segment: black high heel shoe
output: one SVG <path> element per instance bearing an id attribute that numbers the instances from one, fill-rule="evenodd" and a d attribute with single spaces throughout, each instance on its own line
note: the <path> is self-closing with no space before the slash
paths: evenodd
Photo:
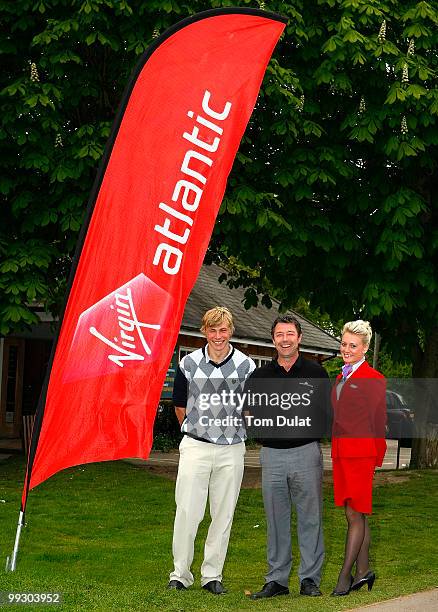
<path id="1" fill-rule="evenodd" d="M 353 576 L 350 576 L 350 584 L 347 590 L 342 591 L 338 591 L 335 589 L 332 591 L 331 596 L 345 596 L 349 594 L 351 590 L 353 582 Z"/>
<path id="2" fill-rule="evenodd" d="M 372 571 L 368 571 L 363 578 L 362 578 L 357 582 L 351 585 L 351 590 L 354 591 L 358 590 L 365 584 L 369 585 L 368 586 L 368 591 L 371 591 L 372 588 L 376 577 L 374 572 Z"/>

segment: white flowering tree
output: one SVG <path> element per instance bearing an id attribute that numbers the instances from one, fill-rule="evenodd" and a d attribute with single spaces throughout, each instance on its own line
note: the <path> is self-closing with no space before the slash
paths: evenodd
<path id="1" fill-rule="evenodd" d="M 258 103 L 235 163 L 210 250 L 210 258 L 232 263 L 230 281 L 246 285 L 247 306 L 255 305 L 259 297 L 266 303 L 273 292 L 287 307 L 302 296 L 331 315 L 333 320 L 367 317 L 397 357 L 414 360 L 414 376 L 438 377 L 438 223 L 437 186 L 438 102 L 437 79 L 438 3 L 413 0 L 277 0 L 201 0 L 87 0 L 69 3 L 62 0 L 17 1 L 1 4 L 2 27 L 0 43 L 4 67 L 0 74 L 0 100 L 2 153 L 0 247 L 0 332 L 7 333 L 36 320 L 30 304 L 40 302 L 57 311 L 92 182 L 126 81 L 138 57 L 158 33 L 185 16 L 205 9 L 227 6 L 260 7 L 289 16 L 289 24 L 269 66 Z M 413 449 L 416 465 L 433 465 L 438 459 L 438 451 L 430 453 L 431 441 Z M 416 417 L 419 429 L 435 418 L 427 405 Z"/>

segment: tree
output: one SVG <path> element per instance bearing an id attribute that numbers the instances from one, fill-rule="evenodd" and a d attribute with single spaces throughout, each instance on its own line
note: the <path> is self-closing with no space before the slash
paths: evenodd
<path id="1" fill-rule="evenodd" d="M 334 319 L 368 318 L 394 356 L 413 363 L 413 377 L 438 377 L 438 223 L 437 126 L 438 104 L 437 74 L 438 2 L 357 0 L 305 2 L 267 3 L 268 8 L 286 11 L 292 19 L 274 58 L 259 105 L 238 158 L 212 245 L 213 256 L 227 259 L 232 253 L 238 260 L 232 282 L 247 285 L 247 305 L 255 304 L 258 297 L 273 289 L 285 308 L 302 296 Z M 417 408 L 416 420 L 418 440 L 413 451 L 414 465 L 437 465 L 438 452 L 428 453 L 426 446 L 435 444 L 437 415 L 432 401 Z"/>
<path id="2" fill-rule="evenodd" d="M 438 377 L 437 185 L 438 101 L 437 78 L 438 3 L 412 0 L 272 0 L 258 4 L 289 17 L 289 24 L 269 66 L 256 109 L 237 157 L 209 251 L 210 260 L 233 262 L 228 282 L 246 285 L 247 306 L 255 305 L 259 298 L 268 305 L 271 292 L 288 308 L 301 296 L 336 320 L 360 316 L 369 319 L 395 357 L 414 359 L 413 376 Z M 36 319 L 29 304 L 40 301 L 56 311 L 93 178 L 124 86 L 136 60 L 158 32 L 191 13 L 217 6 L 256 6 L 255 1 L 113 1 L 19 0 L 0 4 L 4 26 L 0 46 L 5 61 L 0 98 L 3 175 L 0 185 L 3 221 L 0 231 L 0 320 L 3 334 Z M 417 428 L 424 439 L 426 424 L 436 418 L 425 408 L 417 412 Z M 419 466 L 437 461 L 438 452 L 430 461 L 420 443 L 413 452 Z"/>
<path id="3" fill-rule="evenodd" d="M 138 59 L 154 38 L 179 19 L 219 3 L 207 2 L 96 0 L 18 0 L 14 2 L 0 2 L 1 21 L 0 50 L 3 60 L 0 82 L 0 110 L 2 122 L 0 132 L 2 170 L 0 181 L 1 220 L 0 229 L 0 333 L 5 334 L 37 321 L 33 306 L 43 304 L 56 315 L 62 303 L 69 269 L 94 178 L 126 83 Z"/>

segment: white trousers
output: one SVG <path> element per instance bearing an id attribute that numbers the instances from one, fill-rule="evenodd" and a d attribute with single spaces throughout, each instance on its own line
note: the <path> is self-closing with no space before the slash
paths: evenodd
<path id="1" fill-rule="evenodd" d="M 194 552 L 194 543 L 199 525 L 204 516 L 208 496 L 209 501 L 211 520 L 205 545 L 203 563 L 201 567 L 201 586 L 213 580 L 222 581 L 222 571 L 227 551 L 235 507 L 238 499 L 243 475 L 244 465 L 245 444 L 221 445 L 202 442 L 184 435 L 180 445 L 180 455 L 178 473 L 176 484 L 175 499 L 177 505 L 174 525 L 173 546 L 174 570 L 170 575 L 170 580 L 178 580 L 187 587 L 193 584 L 194 578 L 190 570 Z"/>

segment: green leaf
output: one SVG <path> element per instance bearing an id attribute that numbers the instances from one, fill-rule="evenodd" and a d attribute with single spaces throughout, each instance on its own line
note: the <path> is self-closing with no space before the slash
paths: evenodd
<path id="1" fill-rule="evenodd" d="M 4 273 L 11 272 L 18 272 L 19 267 L 17 261 L 15 260 L 7 260 L 0 264 L 0 272 Z"/>
<path id="2" fill-rule="evenodd" d="M 324 53 L 331 52 L 335 51 L 337 47 L 337 41 L 339 41 L 339 37 L 337 36 L 333 36 L 323 45 L 322 50 Z"/>
<path id="3" fill-rule="evenodd" d="M 415 148 L 411 146 L 408 142 L 400 142 L 399 145 L 397 155 L 397 159 L 400 160 L 404 158 L 405 157 L 416 156 L 417 154 Z"/>
<path id="4" fill-rule="evenodd" d="M 268 215 L 266 210 L 262 210 L 258 212 L 256 221 L 258 226 L 262 227 L 266 225 L 268 219 Z"/>
<path id="5" fill-rule="evenodd" d="M 365 37 L 357 31 L 352 29 L 345 33 L 343 37 L 343 41 L 353 43 L 359 42 L 363 42 L 365 41 Z"/>
<path id="6" fill-rule="evenodd" d="M 423 95 L 427 94 L 427 90 L 423 87 L 419 85 L 414 84 L 407 86 L 406 94 L 412 96 L 416 99 L 420 99 Z"/>
<path id="7" fill-rule="evenodd" d="M 22 320 L 24 322 L 28 324 L 35 324 L 39 322 L 38 317 L 27 308 L 23 306 L 17 305 L 11 305 L 4 308 L 1 314 L 3 320 L 7 322 L 10 321 L 16 323 Z"/>
<path id="8" fill-rule="evenodd" d="M 248 288 L 250 289 L 246 289 L 244 296 L 245 296 L 245 300 L 244 303 L 245 309 L 249 309 L 252 307 L 257 306 L 258 303 L 258 299 L 256 291 L 252 288 Z"/>

